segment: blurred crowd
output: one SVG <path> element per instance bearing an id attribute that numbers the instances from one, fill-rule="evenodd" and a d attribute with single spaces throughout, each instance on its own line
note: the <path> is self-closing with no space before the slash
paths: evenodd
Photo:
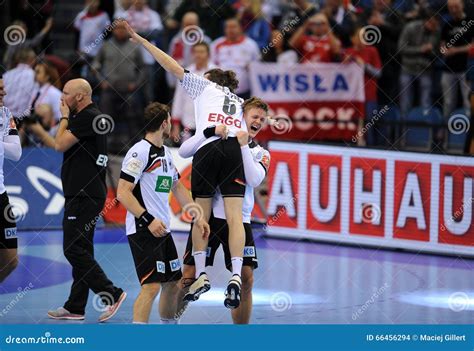
<path id="1" fill-rule="evenodd" d="M 290 65 L 300 62 L 356 62 L 365 71 L 366 121 L 382 106 L 396 106 L 402 119 L 415 107 L 438 108 L 446 120 L 459 107 L 470 118 L 471 100 L 470 56 L 474 56 L 473 35 L 473 21 L 463 0 L 238 0 L 230 1 L 205 0 L 163 1 L 129 0 L 114 1 L 86 0 L 81 11 L 67 21 L 71 24 L 64 28 L 56 25 L 54 0 L 35 1 L 38 10 L 35 15 L 28 7 L 20 7 L 10 25 L 23 31 L 27 39 L 19 43 L 7 43 L 3 56 L 3 77 L 7 94 L 5 102 L 21 125 L 22 140 L 25 145 L 51 146 L 56 124 L 61 116 L 59 109 L 62 85 L 69 79 L 79 77 L 87 79 L 94 88 L 94 99 L 103 113 L 114 117 L 115 130 L 110 141 L 110 152 L 121 154 L 128 144 L 139 137 L 144 106 L 153 100 L 172 105 L 173 123 L 172 142 L 177 145 L 194 133 L 193 105 L 174 79 L 157 66 L 151 55 L 130 41 L 121 19 L 125 19 L 140 34 L 168 53 L 189 70 L 201 74 L 216 66 L 236 71 L 240 84 L 236 93 L 244 98 L 250 97 L 249 64 L 256 61 L 277 62 Z M 75 51 L 65 52 L 54 45 L 50 33 L 72 31 L 76 32 Z M 382 145 L 395 142 L 390 136 L 381 138 L 373 131 L 365 134 L 365 144 Z M 432 136 L 436 140 L 443 140 L 443 127 Z"/>

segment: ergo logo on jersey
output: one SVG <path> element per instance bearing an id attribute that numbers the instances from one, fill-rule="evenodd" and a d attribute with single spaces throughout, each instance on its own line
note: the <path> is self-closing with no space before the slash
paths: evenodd
<path id="1" fill-rule="evenodd" d="M 217 113 L 210 113 L 208 117 L 208 121 L 211 122 L 216 122 L 224 124 L 228 126 L 234 125 L 235 127 L 240 128 L 241 128 L 241 121 L 232 117 L 233 116 L 225 116 L 221 114 Z"/>

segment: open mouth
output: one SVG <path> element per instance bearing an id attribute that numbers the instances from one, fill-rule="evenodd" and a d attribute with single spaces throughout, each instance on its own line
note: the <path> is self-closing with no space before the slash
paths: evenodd
<path id="1" fill-rule="evenodd" d="M 260 128 L 260 125 L 256 124 L 252 124 L 250 127 L 251 130 L 255 132 L 258 132 Z"/>

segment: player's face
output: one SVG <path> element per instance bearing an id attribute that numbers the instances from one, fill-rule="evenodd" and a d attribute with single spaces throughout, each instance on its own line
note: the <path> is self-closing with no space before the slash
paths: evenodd
<path id="1" fill-rule="evenodd" d="M 262 128 L 266 120 L 266 112 L 263 110 L 259 108 L 251 108 L 244 112 L 244 116 L 248 129 L 248 131 L 250 138 L 254 138 Z"/>
<path id="2" fill-rule="evenodd" d="M 169 115 L 167 119 L 163 124 L 164 128 L 163 135 L 163 139 L 169 138 L 171 131 L 171 127 L 172 125 L 171 120 L 171 116 Z"/>
<path id="3" fill-rule="evenodd" d="M 4 88 L 4 86 L 3 79 L 0 79 L 0 107 L 4 106 L 3 105 L 3 99 L 6 94 L 6 92 Z"/>

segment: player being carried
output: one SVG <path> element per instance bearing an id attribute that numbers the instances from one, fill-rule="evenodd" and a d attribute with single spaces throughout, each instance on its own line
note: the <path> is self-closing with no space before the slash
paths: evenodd
<path id="1" fill-rule="evenodd" d="M 267 173 L 270 162 L 270 153 L 257 144 L 253 140 L 266 122 L 268 109 L 268 105 L 259 98 L 253 97 L 244 102 L 243 107 L 245 120 L 248 127 L 248 132 L 239 131 L 237 135 L 243 158 L 245 176 L 247 180 L 245 192 L 243 211 L 243 218 L 246 235 L 242 274 L 242 284 L 240 304 L 237 308 L 232 310 L 232 318 L 235 324 L 249 324 L 252 308 L 252 296 L 253 270 L 258 267 L 258 260 L 252 230 L 250 223 L 252 210 L 254 206 L 254 189 L 261 184 Z M 213 214 L 209 223 L 211 230 L 209 241 L 209 252 L 206 262 L 206 266 L 212 266 L 217 249 L 222 243 L 227 270 L 231 270 L 231 255 L 229 250 L 228 231 L 222 196 L 218 190 L 213 199 Z M 217 135 L 225 139 L 227 126 L 221 124 L 205 130 L 204 134 L 197 134 L 183 143 L 179 150 L 179 155 L 185 158 L 193 156 L 198 147 L 207 136 Z M 183 262 L 183 277 L 181 287 L 181 295 L 184 295 L 189 283 L 194 280 L 195 265 L 192 255 L 192 243 L 191 236 L 189 236 Z M 179 318 L 186 306 L 178 301 L 178 309 L 177 314 Z"/>
<path id="2" fill-rule="evenodd" d="M 207 222 L 210 218 L 212 207 L 212 199 L 218 186 L 223 197 L 224 209 L 229 230 L 229 246 L 233 276 L 230 280 L 226 290 L 225 306 L 229 308 L 234 308 L 238 306 L 241 286 L 241 275 L 245 237 L 242 212 L 245 189 L 245 180 L 241 149 L 235 134 L 240 130 L 247 131 L 247 127 L 243 118 L 242 99 L 232 92 L 239 85 L 234 72 L 217 69 L 212 69 L 202 77 L 185 70 L 174 59 L 139 35 L 126 23 L 131 40 L 145 47 L 154 57 L 157 62 L 168 72 L 174 75 L 181 83 L 184 89 L 194 101 L 196 124 L 196 133 L 201 134 L 207 127 L 220 123 L 225 124 L 228 128 L 228 138 L 222 139 L 217 136 L 212 136 L 204 140 L 195 154 L 193 158 L 191 187 L 193 197 L 202 210 L 203 217 Z M 196 301 L 200 295 L 210 289 L 210 284 L 205 271 L 206 252 L 208 245 L 208 237 L 203 237 L 196 226 L 193 226 L 192 234 L 193 252 L 196 268 L 196 280 L 190 287 L 184 298 L 187 301 Z"/>

